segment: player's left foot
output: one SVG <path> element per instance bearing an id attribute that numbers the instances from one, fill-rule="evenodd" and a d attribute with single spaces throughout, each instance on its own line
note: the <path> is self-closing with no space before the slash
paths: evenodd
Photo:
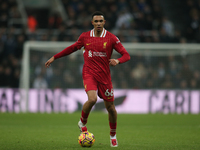
<path id="1" fill-rule="evenodd" d="M 81 123 L 81 119 L 78 123 L 78 126 L 80 130 L 80 132 L 84 132 L 88 130 L 87 129 L 86 125 L 83 125 L 82 121 Z"/>
<path id="2" fill-rule="evenodd" d="M 118 142 L 117 141 L 116 134 L 115 136 L 111 137 L 113 136 L 110 136 L 111 147 L 118 147 Z"/>

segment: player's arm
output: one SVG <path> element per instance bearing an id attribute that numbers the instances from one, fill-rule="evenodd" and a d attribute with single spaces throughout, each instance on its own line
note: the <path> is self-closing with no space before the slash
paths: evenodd
<path id="1" fill-rule="evenodd" d="M 53 56 L 45 63 L 45 67 L 48 68 L 50 67 L 52 62 L 55 60 L 54 56 Z"/>
<path id="2" fill-rule="evenodd" d="M 54 58 L 57 59 L 63 57 L 72 53 L 78 50 L 78 45 L 79 47 L 78 40 L 77 42 L 70 46 L 66 48 L 60 52 L 54 55 Z"/>
<path id="3" fill-rule="evenodd" d="M 114 46 L 113 46 L 116 51 L 121 54 L 121 57 L 117 59 L 112 60 L 111 58 L 110 63 L 111 61 L 111 59 L 113 63 L 112 64 L 116 65 L 120 63 L 123 63 L 129 60 L 130 60 L 130 55 L 129 54 L 121 43 L 119 39 L 115 36 L 114 35 L 113 43 L 114 41 Z"/>
<path id="4" fill-rule="evenodd" d="M 78 46 L 77 42 L 72 45 L 66 48 L 60 52 L 51 57 L 45 64 L 46 69 L 48 67 L 50 67 L 51 63 L 56 59 L 63 57 L 72 53 L 76 51 L 77 49 L 78 51 Z"/>
<path id="5" fill-rule="evenodd" d="M 65 56 L 70 54 L 78 50 L 79 48 L 80 50 L 83 45 L 83 41 L 82 43 L 83 39 L 83 36 L 81 35 L 78 40 L 78 41 L 73 44 L 70 46 L 66 48 L 60 52 L 51 57 L 45 64 L 46 69 L 48 67 L 49 67 L 54 60 Z"/>
<path id="6" fill-rule="evenodd" d="M 115 66 L 120 63 L 118 59 L 109 59 L 109 65 L 111 66 Z"/>

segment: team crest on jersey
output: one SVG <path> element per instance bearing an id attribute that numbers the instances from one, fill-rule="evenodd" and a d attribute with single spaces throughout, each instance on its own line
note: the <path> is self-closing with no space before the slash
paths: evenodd
<path id="1" fill-rule="evenodd" d="M 103 48 L 106 48 L 107 42 L 104 42 L 103 44 Z"/>

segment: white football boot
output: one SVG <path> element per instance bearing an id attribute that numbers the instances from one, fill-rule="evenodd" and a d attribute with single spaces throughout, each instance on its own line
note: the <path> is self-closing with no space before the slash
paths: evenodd
<path id="1" fill-rule="evenodd" d="M 114 136 L 110 136 L 110 139 L 111 147 L 118 147 L 118 143 L 117 140 L 116 135 Z"/>
<path id="2" fill-rule="evenodd" d="M 88 130 L 87 129 L 86 125 L 84 125 L 81 121 L 81 119 L 78 123 L 78 126 L 80 130 L 80 132 L 84 132 Z"/>

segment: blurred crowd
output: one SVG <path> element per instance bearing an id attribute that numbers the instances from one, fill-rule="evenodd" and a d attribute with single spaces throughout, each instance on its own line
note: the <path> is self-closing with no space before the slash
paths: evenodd
<path id="1" fill-rule="evenodd" d="M 183 15 L 185 20 L 184 21 L 183 23 L 185 24 L 185 30 L 182 31 L 183 36 L 184 35 L 188 42 L 195 42 L 199 43 L 200 41 L 200 0 L 188 0 L 181 2 L 182 6 L 181 6 L 184 11 Z"/>
<path id="2" fill-rule="evenodd" d="M 119 65 L 115 67 L 111 67 L 111 74 L 114 88 L 135 89 L 200 89 L 200 68 L 198 64 L 199 60 L 200 54 L 192 54 L 187 56 L 178 55 L 174 56 L 174 55 L 155 57 L 157 56 L 131 55 L 131 59 L 125 64 Z M 44 63 L 52 54 L 44 52 L 36 53 L 38 52 L 31 52 L 31 83 L 32 87 L 37 88 L 48 88 L 46 87 L 55 88 L 83 88 L 82 77 L 82 68 L 84 61 L 83 62 L 82 52 L 75 52 L 79 55 L 71 55 L 66 58 L 61 58 L 62 60 L 55 61 L 53 65 L 52 64 L 50 68 L 46 69 L 43 66 Z M 112 58 L 118 58 L 119 56 L 115 53 Z"/>
<path id="3" fill-rule="evenodd" d="M 0 0 L 0 87 L 19 87 L 19 82 L 21 66 L 21 62 L 24 42 L 29 41 L 76 41 L 81 33 L 92 29 L 91 20 L 91 15 L 94 11 L 99 10 L 105 14 L 106 20 L 105 28 L 109 31 L 115 34 L 119 38 L 121 42 L 142 43 L 200 43 L 200 28 L 199 24 L 200 6 L 200 0 L 189 0 L 181 1 L 181 5 L 178 9 L 183 9 L 185 13 L 183 23 L 184 29 L 177 27 L 169 17 L 164 13 L 159 0 L 108 0 L 104 1 L 100 0 L 61 0 L 68 17 L 65 22 L 59 13 L 49 11 L 48 22 L 42 28 L 38 25 L 42 20 L 34 10 L 29 14 L 26 27 L 12 22 L 12 20 L 21 18 L 17 5 L 16 0 Z M 187 56 L 183 55 L 177 56 L 172 56 L 163 57 L 145 56 L 131 56 L 131 60 L 122 67 L 111 68 L 112 75 L 117 74 L 113 79 L 113 84 L 115 88 L 135 88 L 139 89 L 158 88 L 184 89 L 189 88 L 197 89 L 200 85 L 198 62 L 198 58 L 194 63 L 192 56 Z M 40 62 L 39 65 L 43 65 L 45 58 L 48 58 L 44 52 L 43 58 L 35 54 L 31 55 L 32 62 L 31 75 L 31 87 L 39 88 L 40 87 L 50 87 L 54 88 L 58 87 L 67 88 L 82 88 L 81 71 L 77 71 L 76 67 L 65 65 L 72 62 L 81 70 L 83 60 L 79 56 L 70 58 L 68 63 L 64 64 L 59 61 L 58 66 L 48 70 L 48 75 L 42 67 L 34 63 Z M 63 68 L 64 72 L 60 72 L 56 67 Z"/>

